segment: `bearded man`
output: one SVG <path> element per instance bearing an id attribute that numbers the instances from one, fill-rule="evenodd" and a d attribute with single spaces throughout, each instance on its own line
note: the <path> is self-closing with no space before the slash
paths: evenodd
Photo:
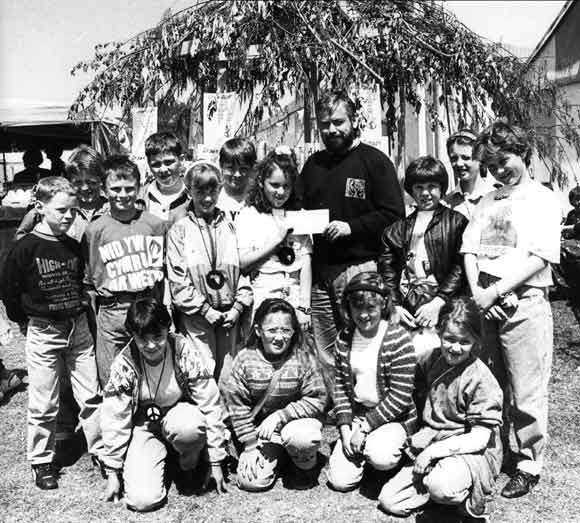
<path id="1" fill-rule="evenodd" d="M 314 236 L 313 253 L 313 278 L 311 302 L 313 330 L 316 344 L 323 363 L 332 368 L 334 364 L 334 344 L 337 333 L 344 325 L 344 320 L 340 312 L 341 300 L 345 285 L 355 275 L 364 271 L 376 271 L 376 262 L 381 249 L 381 235 L 386 226 L 405 215 L 401 190 L 394 166 L 387 156 L 377 149 L 361 142 L 355 104 L 345 91 L 331 91 L 323 95 L 319 100 L 316 107 L 319 131 L 326 149 L 315 153 L 308 158 L 299 177 L 299 184 L 305 209 L 329 209 L 330 222 L 322 234 Z"/>

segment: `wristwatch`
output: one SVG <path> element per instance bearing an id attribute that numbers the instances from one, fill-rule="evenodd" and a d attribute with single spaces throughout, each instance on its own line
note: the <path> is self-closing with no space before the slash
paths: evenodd
<path id="1" fill-rule="evenodd" d="M 310 307 L 307 307 L 300 306 L 296 307 L 296 310 L 300 311 L 305 314 L 307 315 L 311 315 L 312 311 Z"/>

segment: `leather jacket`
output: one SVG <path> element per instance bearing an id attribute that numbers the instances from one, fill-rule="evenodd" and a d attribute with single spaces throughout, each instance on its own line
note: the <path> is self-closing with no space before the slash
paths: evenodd
<path id="1" fill-rule="evenodd" d="M 469 221 L 461 214 L 441 204 L 435 210 L 433 216 L 426 229 L 424 239 L 431 272 L 439 285 L 437 296 L 441 297 L 445 302 L 462 292 L 466 283 L 460 250 L 463 232 Z M 394 305 L 401 305 L 403 298 L 400 289 L 400 282 L 417 215 L 417 210 L 408 216 L 393 223 L 384 230 L 382 237 L 382 250 L 378 262 L 378 271 L 383 277 L 390 291 Z"/>

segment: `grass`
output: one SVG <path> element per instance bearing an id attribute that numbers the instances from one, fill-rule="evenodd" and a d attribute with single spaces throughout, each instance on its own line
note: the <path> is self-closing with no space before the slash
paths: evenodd
<path id="1" fill-rule="evenodd" d="M 284 488 L 280 480 L 270 492 L 256 494 L 243 493 L 230 483 L 229 493 L 219 496 L 214 493 L 188 497 L 178 495 L 175 488 L 171 488 L 167 505 L 154 513 L 138 514 L 127 511 L 122 504 L 105 503 L 99 499 L 105 483 L 93 468 L 86 454 L 71 466 L 63 469 L 59 490 L 46 492 L 38 490 L 32 482 L 29 466 L 25 459 L 25 425 L 27 394 L 20 390 L 0 406 L 0 520 L 6 522 L 34 521 L 53 522 L 183 522 L 260 523 L 323 522 L 350 523 L 357 521 L 392 523 L 406 521 L 410 523 L 445 522 L 454 521 L 448 511 L 420 513 L 405 520 L 389 517 L 377 510 L 376 501 L 366 492 L 337 493 L 327 489 L 325 470 L 321 473 L 319 486 L 307 491 L 295 491 Z M 566 302 L 556 300 L 553 304 L 555 327 L 554 363 L 550 391 L 550 428 L 551 440 L 542 479 L 532 494 L 517 500 L 505 500 L 498 495 L 491 504 L 492 520 L 497 523 L 565 523 L 580 522 L 580 505 L 577 500 L 580 487 L 580 330 Z M 11 346 L 0 350 L 7 367 L 22 370 L 25 366 L 22 337 Z M 336 430 L 327 427 L 322 453 L 328 456 L 330 443 L 336 438 Z M 503 474 L 498 480 L 497 491 L 507 481 Z"/>

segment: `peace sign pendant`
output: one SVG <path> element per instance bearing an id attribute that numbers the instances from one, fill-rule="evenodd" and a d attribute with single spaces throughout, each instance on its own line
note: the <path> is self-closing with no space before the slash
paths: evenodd
<path id="1" fill-rule="evenodd" d="M 151 403 L 145 407 L 145 415 L 148 421 L 153 422 L 157 422 L 161 420 L 162 416 L 162 412 L 159 406 L 154 403 Z"/>
<path id="2" fill-rule="evenodd" d="M 225 282 L 225 277 L 223 272 L 214 269 L 208 272 L 205 277 L 208 287 L 214 290 L 219 290 L 224 286 Z"/>

